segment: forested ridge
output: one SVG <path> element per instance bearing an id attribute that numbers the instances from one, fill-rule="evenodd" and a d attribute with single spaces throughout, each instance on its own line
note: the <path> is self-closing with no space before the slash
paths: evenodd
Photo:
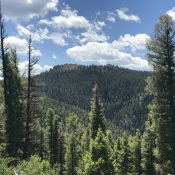
<path id="1" fill-rule="evenodd" d="M 45 96 L 55 101 L 61 102 L 65 104 L 71 105 L 79 108 L 87 113 L 90 111 L 90 99 L 92 95 L 92 89 L 95 84 L 98 84 L 100 96 L 104 107 L 104 111 L 106 118 L 113 126 L 116 132 L 119 132 L 123 130 L 133 133 L 138 129 L 144 130 L 144 127 L 147 114 L 147 106 L 150 100 L 150 98 L 145 94 L 146 78 L 152 73 L 141 71 L 137 71 L 121 68 L 113 65 L 99 66 L 92 65 L 90 66 L 68 64 L 66 65 L 54 66 L 50 71 L 42 73 L 37 77 L 37 81 L 42 85 L 40 91 L 42 96 Z M 51 100 L 48 102 L 51 103 Z"/>
<path id="2" fill-rule="evenodd" d="M 172 18 L 168 15 L 161 16 L 156 23 L 154 32 L 151 38 L 146 45 L 148 50 L 146 56 L 152 68 L 152 73 L 133 71 L 109 65 L 105 66 L 86 66 L 72 65 L 56 66 L 51 70 L 36 77 L 32 72 L 38 60 L 33 55 L 34 48 L 31 34 L 28 40 L 27 55 L 28 60 L 27 72 L 27 76 L 22 76 L 19 71 L 18 64 L 18 56 L 15 49 L 9 47 L 5 43 L 7 36 L 5 29 L 5 25 L 2 13 L 0 8 L 0 35 L 1 43 L 0 48 L 3 79 L 0 83 L 0 175 L 175 175 L 175 90 L 175 28 Z M 143 123 L 146 119 L 144 128 Z"/>

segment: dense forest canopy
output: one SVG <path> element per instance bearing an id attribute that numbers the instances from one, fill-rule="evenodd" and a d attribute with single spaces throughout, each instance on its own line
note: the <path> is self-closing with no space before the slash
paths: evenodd
<path id="1" fill-rule="evenodd" d="M 5 29 L 5 25 L 2 13 L 0 8 L 0 35 L 1 43 L 0 48 L 3 79 L 0 83 L 0 175 L 101 175 L 175 175 L 175 90 L 175 27 L 172 18 L 168 15 L 161 16 L 155 25 L 155 29 L 153 35 L 147 43 L 147 58 L 153 70 L 151 73 L 134 71 L 110 65 L 102 66 L 91 66 L 69 65 L 56 66 L 49 71 L 36 76 L 33 75 L 33 70 L 38 60 L 33 56 L 34 49 L 31 34 L 28 40 L 28 44 L 27 48 L 28 52 L 27 76 L 21 76 L 18 65 L 18 56 L 16 50 L 5 44 L 7 36 Z"/>
<path id="2" fill-rule="evenodd" d="M 37 80 L 42 85 L 40 91 L 42 95 L 50 99 L 49 102 L 54 99 L 53 103 L 55 104 L 55 101 L 64 103 L 65 105 L 69 105 L 77 107 L 84 111 L 88 113 L 90 109 L 90 99 L 92 95 L 92 89 L 96 83 L 99 87 L 99 93 L 104 106 L 105 115 L 107 119 L 113 126 L 118 133 L 121 130 L 129 131 L 131 133 L 135 132 L 137 128 L 143 131 L 146 118 L 147 114 L 147 106 L 150 99 L 144 92 L 146 84 L 146 78 L 152 73 L 141 71 L 135 71 L 127 69 L 121 68 L 112 65 L 100 66 L 90 65 L 92 66 L 74 65 L 68 64 L 64 65 L 56 66 L 52 69 L 37 76 Z"/>

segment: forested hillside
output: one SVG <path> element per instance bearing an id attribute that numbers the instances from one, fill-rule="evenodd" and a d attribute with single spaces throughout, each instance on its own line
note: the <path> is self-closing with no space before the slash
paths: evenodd
<path id="1" fill-rule="evenodd" d="M 138 128 L 143 131 L 144 125 L 146 119 L 147 113 L 147 107 L 149 99 L 145 94 L 146 79 L 151 73 L 147 72 L 135 71 L 118 67 L 113 65 L 99 66 L 91 65 L 93 66 L 72 65 L 67 64 L 67 65 L 56 66 L 48 72 L 41 73 L 37 78 L 42 86 L 41 91 L 43 95 L 58 102 L 60 102 L 77 107 L 85 111 L 85 112 L 89 112 L 90 108 L 90 99 L 92 95 L 92 89 L 95 84 L 98 84 L 99 88 L 99 93 L 103 103 L 106 117 L 117 131 L 122 130 L 127 130 L 133 133 Z"/>
<path id="2" fill-rule="evenodd" d="M 7 35 L 5 29 L 5 25 L 0 4 L 0 55 L 2 67 L 2 80 L 0 83 L 0 175 L 175 175 L 175 81 L 175 28 L 173 19 L 168 15 L 161 16 L 156 24 L 154 32 L 146 46 L 148 50 L 147 57 L 149 63 L 152 68 L 152 73 L 134 71 L 110 65 L 102 66 L 90 66 L 70 65 L 56 66 L 48 72 L 35 76 L 33 71 L 38 60 L 34 54 L 34 48 L 31 35 L 29 35 L 27 49 L 27 75 L 23 76 L 19 70 L 18 55 L 15 49 L 6 44 Z"/>

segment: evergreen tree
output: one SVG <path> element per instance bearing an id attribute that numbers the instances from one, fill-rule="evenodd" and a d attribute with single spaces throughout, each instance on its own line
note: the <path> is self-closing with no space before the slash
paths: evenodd
<path id="1" fill-rule="evenodd" d="M 99 129 L 96 137 L 94 140 L 91 140 L 90 150 L 86 152 L 86 153 L 83 158 L 84 165 L 83 169 L 79 170 L 81 169 L 78 170 L 79 174 L 84 175 L 114 175 L 115 173 L 113 164 L 109 147 L 108 143 L 107 138 L 104 134 L 101 129 Z"/>
<path id="2" fill-rule="evenodd" d="M 94 139 L 96 137 L 98 129 L 101 128 L 101 129 L 104 133 L 106 129 L 105 123 L 105 119 L 103 114 L 102 103 L 101 105 L 98 93 L 98 88 L 96 84 L 95 87 L 93 89 L 93 95 L 91 103 L 91 111 L 89 115 L 90 126 L 91 136 Z"/>
<path id="3" fill-rule="evenodd" d="M 149 62 L 152 66 L 154 71 L 151 77 L 148 82 L 148 89 L 150 94 L 153 98 L 152 102 L 149 109 L 150 110 L 149 115 L 153 117 L 153 121 L 157 124 L 154 127 L 154 131 L 152 131 L 156 133 L 156 151 L 157 164 L 156 168 L 158 173 L 162 175 L 167 174 L 175 174 L 175 141 L 174 137 L 175 129 L 175 70 L 175 57 L 174 53 L 175 47 L 175 30 L 173 22 L 171 17 L 167 15 L 163 15 L 165 16 L 161 16 L 156 25 L 154 33 L 147 45 L 148 51 L 149 49 L 148 56 Z"/>
<path id="4" fill-rule="evenodd" d="M 53 158 L 52 164 L 56 164 L 58 162 L 59 158 L 59 145 L 57 144 L 59 144 L 58 140 L 59 136 L 58 130 L 59 124 L 59 116 L 57 115 L 54 116 L 53 125 L 53 156 L 52 154 Z"/>
<path id="5" fill-rule="evenodd" d="M 134 143 L 132 144 L 134 144 L 132 155 L 133 153 L 133 173 L 136 175 L 141 175 L 142 173 L 142 168 L 141 164 L 142 160 L 141 145 L 142 138 L 141 134 L 139 130 L 137 130 L 136 133 L 135 137 L 133 137 Z"/>
<path id="6" fill-rule="evenodd" d="M 79 120 L 78 119 L 74 114 L 70 114 L 66 121 L 66 131 L 65 148 L 65 175 L 77 175 L 77 171 L 78 163 L 81 157 L 81 155 L 78 149 L 78 146 L 80 142 L 79 124 Z"/>
<path id="7" fill-rule="evenodd" d="M 5 153 L 5 125 L 4 110 L 4 99 L 3 90 L 1 84 L 0 85 L 0 157 L 3 153 L 4 151 Z"/>
<path id="8" fill-rule="evenodd" d="M 5 110 L 6 124 L 5 128 L 6 132 L 7 148 L 7 153 L 11 156 L 16 157 L 18 152 L 20 152 L 23 142 L 23 116 L 22 111 L 21 95 L 22 87 L 18 69 L 17 64 L 17 56 L 15 50 L 11 49 L 10 51 L 5 45 L 5 41 L 7 36 L 5 32 L 5 26 L 3 17 L 1 9 L 1 1 L 0 3 L 0 28 L 1 50 L 1 54 L 2 66 L 3 78 L 4 98 Z"/>
<path id="9" fill-rule="evenodd" d="M 59 135 L 58 131 L 59 123 L 59 117 L 54 113 L 53 109 L 48 109 L 47 113 L 46 114 L 46 119 L 47 133 L 48 137 L 47 135 L 48 145 L 49 153 L 50 163 L 52 166 L 57 163 L 58 163 L 59 157 L 59 141 L 58 143 Z"/>
<path id="10" fill-rule="evenodd" d="M 40 135 L 39 131 L 40 123 L 39 117 L 41 117 L 40 112 L 41 114 L 41 111 L 39 105 L 40 101 L 38 95 L 37 91 L 36 93 L 37 87 L 34 77 L 34 73 L 33 71 L 35 66 L 38 61 L 38 59 L 32 56 L 33 50 L 31 34 L 28 43 L 28 67 L 27 82 L 26 101 L 26 112 L 25 131 L 25 136 L 23 153 L 23 157 L 24 159 L 28 158 L 31 154 L 35 154 L 38 153 L 38 149 L 40 141 Z"/>
<path id="11" fill-rule="evenodd" d="M 63 131 L 64 127 L 63 122 L 61 121 L 59 122 L 58 137 L 58 162 L 57 162 L 59 165 L 60 169 L 59 173 L 61 174 L 59 175 L 63 175 L 64 173 L 64 162 L 65 164 L 64 158 L 65 154 L 65 150 L 64 146 L 65 142 L 64 129 Z"/>
<path id="12" fill-rule="evenodd" d="M 153 124 L 153 122 L 152 122 L 150 117 L 148 117 L 148 119 L 146 123 L 146 127 L 145 131 L 143 135 L 142 142 L 142 164 L 143 174 L 146 175 L 152 175 L 156 174 L 155 167 L 155 157 L 154 153 L 155 145 L 155 134 L 152 128 Z"/>
<path id="13" fill-rule="evenodd" d="M 6 86 L 8 94 L 6 104 L 5 110 L 6 112 L 6 124 L 5 129 L 6 127 L 7 147 L 7 152 L 10 156 L 14 157 L 21 156 L 22 150 L 23 150 L 24 128 L 24 110 L 22 93 L 23 89 L 22 86 L 21 79 L 17 65 L 18 65 L 16 51 L 12 49 L 8 51 L 8 52 L 5 56 L 6 62 L 8 63 L 7 66 L 7 75 L 6 79 L 7 83 L 7 86 Z"/>
<path id="14" fill-rule="evenodd" d="M 124 136 L 122 136 L 118 139 L 117 146 L 116 148 L 118 149 L 117 152 L 117 158 L 115 164 L 117 174 L 126 175 L 130 174 L 132 171 L 132 157 L 129 143 L 128 139 L 130 138 L 125 134 L 122 135 Z"/>
<path id="15" fill-rule="evenodd" d="M 48 131 L 48 137 L 47 137 L 49 144 L 48 142 L 49 148 L 49 153 L 50 163 L 53 164 L 54 151 L 53 153 L 54 147 L 53 149 L 54 145 L 53 142 L 54 128 L 53 119 L 54 121 L 54 113 L 53 109 L 48 109 L 47 114 L 46 112 L 46 116 L 48 123 L 48 129 L 47 127 Z"/>
<path id="16" fill-rule="evenodd" d="M 17 59 L 16 50 L 11 50 L 8 54 L 10 65 L 8 69 L 8 75 L 9 73 L 8 80 L 8 87 L 9 91 L 8 96 L 10 104 L 9 103 L 8 112 L 8 116 L 11 116 L 11 121 L 7 119 L 6 126 L 12 133 L 14 142 L 9 145 L 10 147 L 8 147 L 9 151 L 7 152 L 14 152 L 14 156 L 18 154 L 21 154 L 23 149 L 24 131 L 24 111 L 25 109 L 23 103 L 23 91 L 22 82 L 18 68 L 18 63 Z M 12 145 L 13 143 L 13 148 L 10 148 Z M 17 155 L 20 156 L 22 155 Z"/>

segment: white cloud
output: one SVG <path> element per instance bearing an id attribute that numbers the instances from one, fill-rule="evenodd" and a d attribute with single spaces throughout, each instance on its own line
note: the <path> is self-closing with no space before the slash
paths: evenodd
<path id="1" fill-rule="evenodd" d="M 39 29 L 35 31 L 34 32 L 33 27 L 28 26 L 30 27 L 26 28 L 28 27 L 26 27 L 19 25 L 17 27 L 18 34 L 23 37 L 28 39 L 31 33 L 32 39 L 32 40 L 38 42 L 42 42 L 46 40 L 50 40 L 54 43 L 58 45 L 63 46 L 67 45 L 67 44 L 64 38 L 68 37 L 66 33 L 59 33 L 57 32 L 53 33 L 49 33 L 49 30 L 47 28 L 41 29 L 43 28 L 39 28 Z M 33 28 L 30 30 L 31 29 L 27 29 L 29 28 Z"/>
<path id="2" fill-rule="evenodd" d="M 54 54 L 52 54 L 52 58 L 56 60 L 57 58 L 58 57 Z"/>
<path id="3" fill-rule="evenodd" d="M 28 38 L 29 38 L 30 34 L 32 36 L 32 40 L 34 41 L 41 42 L 44 40 L 50 38 L 48 37 L 49 31 L 47 28 L 42 29 L 40 28 L 34 32 L 31 31 L 25 27 L 21 25 L 18 25 L 17 28 L 18 34 L 23 37 Z"/>
<path id="4" fill-rule="evenodd" d="M 6 40 L 6 45 L 7 45 L 13 48 L 15 47 L 17 51 L 18 54 L 27 54 L 28 50 L 28 46 L 27 42 L 28 43 L 26 39 L 22 39 L 14 36 L 9 36 Z M 40 50 L 34 49 L 33 52 L 33 56 L 39 57 L 43 55 L 42 54 Z"/>
<path id="5" fill-rule="evenodd" d="M 106 23 L 103 21 L 95 21 L 97 22 L 93 22 L 95 23 L 91 25 L 91 29 L 95 29 L 95 30 L 99 31 L 103 30 L 101 29 L 106 26 Z"/>
<path id="6" fill-rule="evenodd" d="M 29 19 L 35 17 L 43 16 L 46 14 L 50 11 L 57 11 L 58 0 L 16 0 L 14 1 L 10 0 L 6 0 L 2 2 L 2 4 L 3 12 L 6 18 L 10 20 L 19 19 Z"/>
<path id="7" fill-rule="evenodd" d="M 47 37 L 50 39 L 55 43 L 62 46 L 68 45 L 68 43 L 64 40 L 69 39 L 74 39 L 78 40 L 79 43 L 85 43 L 91 41 L 98 41 L 100 42 L 108 40 L 109 37 L 105 35 L 102 31 L 103 27 L 107 26 L 106 25 L 104 21 L 93 21 L 91 22 L 84 17 L 85 16 L 80 16 L 78 15 L 78 11 L 76 10 L 71 9 L 68 5 L 65 5 L 64 9 L 62 9 L 59 16 L 55 16 L 50 19 L 52 20 L 44 19 L 40 20 L 39 24 L 47 25 L 47 26 L 55 28 L 56 33 L 52 33 Z M 84 29 L 85 31 L 79 34 L 76 33 L 76 36 L 73 36 L 71 31 L 70 33 L 71 28 L 72 29 Z"/>
<path id="8" fill-rule="evenodd" d="M 140 20 L 139 16 L 131 14 L 131 15 L 126 14 L 127 11 L 128 13 L 128 9 L 127 8 L 123 8 L 121 9 L 117 9 L 117 14 L 119 18 L 123 20 L 128 21 L 140 22 Z"/>
<path id="9" fill-rule="evenodd" d="M 110 38 L 103 33 L 100 33 L 100 34 L 93 30 L 89 30 L 91 29 L 87 30 L 86 32 L 82 33 L 81 34 L 79 38 L 79 42 L 82 44 L 89 42 L 95 42 L 93 41 L 99 42 L 103 42 L 108 40 Z"/>
<path id="10" fill-rule="evenodd" d="M 34 75 L 41 74 L 39 73 L 44 72 L 50 70 L 52 67 L 53 66 L 45 65 L 36 64 L 35 66 L 34 64 L 34 69 L 32 70 L 32 74 Z M 25 62 L 19 62 L 19 65 L 18 66 L 21 74 L 26 75 L 27 75 L 27 73 L 28 61 L 23 61 Z"/>
<path id="11" fill-rule="evenodd" d="M 109 16 L 108 15 L 107 20 L 113 23 L 115 23 L 116 20 L 115 17 L 111 16 Z"/>
<path id="12" fill-rule="evenodd" d="M 168 14 L 168 15 L 172 17 L 173 21 L 175 21 L 175 7 L 174 7 L 166 13 Z"/>
<path id="13" fill-rule="evenodd" d="M 103 43 L 97 42 L 89 42 L 81 46 L 77 46 L 70 48 L 66 51 L 69 57 L 70 57 L 78 61 L 85 62 L 95 62 L 101 64 L 115 64 L 124 67 L 132 69 L 143 70 L 150 70 L 150 68 L 147 61 L 141 58 L 136 52 L 138 50 L 145 50 L 145 47 L 140 46 L 138 46 L 143 44 L 143 42 L 140 38 L 140 42 L 134 43 L 136 39 L 137 38 L 141 37 L 142 35 L 147 39 L 146 35 L 140 34 L 141 36 L 137 35 L 128 37 L 130 35 L 125 35 L 123 38 L 122 36 L 117 40 L 113 41 L 112 43 L 106 42 L 101 42 Z M 132 43 L 133 41 L 133 45 L 127 49 L 131 49 L 126 52 L 125 50 L 128 45 Z M 132 50 L 134 50 L 135 54 L 132 54 Z M 128 44 L 125 43 L 128 41 Z M 134 39 L 135 36 L 135 40 Z"/>
<path id="14" fill-rule="evenodd" d="M 54 33 L 50 34 L 49 39 L 53 41 L 52 42 L 58 45 L 63 46 L 68 45 L 68 42 L 67 44 L 64 38 L 65 35 L 57 32 L 58 33 Z"/>
<path id="15" fill-rule="evenodd" d="M 55 28 L 62 29 L 68 29 L 73 28 L 77 29 L 79 28 L 83 28 L 85 29 L 90 27 L 90 23 L 84 16 L 80 16 L 78 15 L 78 11 L 74 10 L 71 10 L 69 7 L 68 9 L 64 9 L 61 11 L 61 15 L 52 17 L 51 20 L 47 20 L 47 19 L 40 20 L 40 24 L 43 24 L 51 26 Z"/>
<path id="16" fill-rule="evenodd" d="M 106 20 L 112 23 L 115 23 L 116 19 L 116 14 L 112 12 L 107 12 L 107 16 Z"/>
<path id="17" fill-rule="evenodd" d="M 35 66 L 34 64 L 34 69 L 32 71 L 32 75 L 36 75 L 42 73 L 40 72 L 44 72 L 49 70 L 54 67 L 48 65 L 44 65 L 36 64 Z M 23 61 L 25 62 L 19 62 L 18 65 L 19 70 L 21 75 L 27 76 L 28 66 L 28 61 Z M 0 80 L 1 80 L 3 79 L 2 74 L 1 68 L 0 70 Z"/>
<path id="18" fill-rule="evenodd" d="M 124 36 L 120 36 L 120 38 L 119 39 L 114 41 L 113 44 L 114 47 L 119 49 L 121 50 L 125 50 L 125 51 L 129 49 L 129 51 L 132 51 L 133 53 L 139 50 L 143 50 L 145 49 L 145 45 L 148 39 L 149 41 L 150 37 L 146 34 L 138 34 L 134 36 L 133 36 L 129 34 L 125 34 Z"/>

